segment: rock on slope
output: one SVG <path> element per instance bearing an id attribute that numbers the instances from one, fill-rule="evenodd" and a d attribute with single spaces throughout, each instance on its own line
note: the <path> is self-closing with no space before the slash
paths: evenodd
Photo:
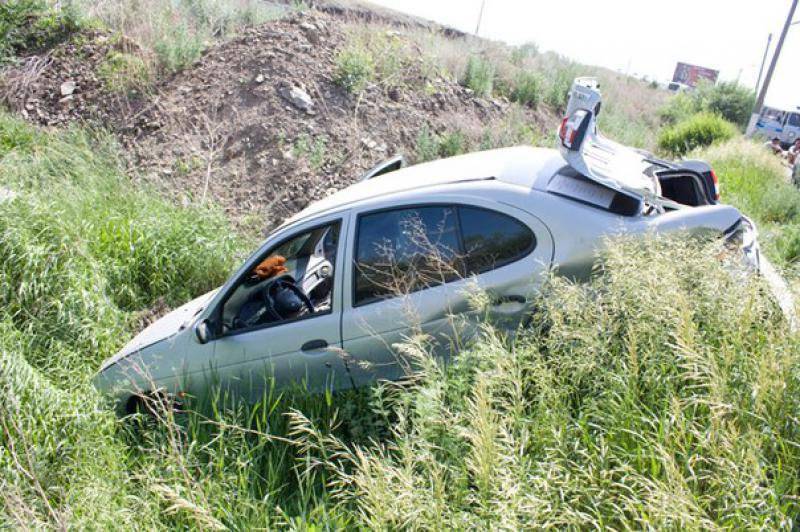
<path id="1" fill-rule="evenodd" d="M 311 10 L 243 32 L 238 38 L 210 48 L 194 65 L 160 83 L 146 96 L 115 100 L 97 86 L 95 70 L 103 54 L 94 47 L 108 46 L 105 37 L 99 36 L 82 45 L 91 49 L 77 54 L 52 54 L 42 76 L 50 82 L 18 94 L 16 107 L 26 108 L 30 118 L 49 125 L 76 119 L 96 119 L 119 134 L 139 178 L 181 201 L 211 201 L 221 204 L 234 219 L 265 231 L 314 200 L 355 181 L 365 169 L 397 153 L 413 154 L 422 127 L 438 132 L 456 128 L 477 139 L 487 128 L 499 128 L 511 108 L 505 101 L 481 99 L 452 81 L 424 76 L 422 61 L 408 63 L 400 84 L 371 83 L 357 96 L 334 84 L 336 52 L 346 43 L 345 17 Z M 78 88 L 73 99 L 63 102 L 57 95 L 59 79 L 75 81 Z M 525 110 L 523 118 L 535 128 L 543 129 L 542 113 Z"/>

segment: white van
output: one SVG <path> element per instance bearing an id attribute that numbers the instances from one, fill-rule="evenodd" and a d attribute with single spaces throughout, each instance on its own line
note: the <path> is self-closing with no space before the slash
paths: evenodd
<path id="1" fill-rule="evenodd" d="M 784 148 L 790 146 L 798 138 L 800 138 L 800 112 L 796 111 L 787 111 L 765 106 L 763 107 L 756 125 L 756 131 L 761 134 L 770 139 L 779 138 Z"/>

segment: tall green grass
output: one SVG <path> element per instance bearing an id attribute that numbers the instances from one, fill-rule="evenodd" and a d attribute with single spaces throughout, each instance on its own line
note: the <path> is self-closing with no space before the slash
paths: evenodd
<path id="1" fill-rule="evenodd" d="M 154 307 L 176 305 L 222 282 L 247 242 L 234 236 L 221 213 L 202 206 L 178 207 L 135 184 L 126 174 L 113 140 L 100 131 L 42 131 L 4 114 L 0 116 L 0 185 L 17 195 L 0 203 L 0 523 L 8 527 L 102 529 L 291 529 L 644 528 L 793 528 L 800 508 L 800 344 L 758 278 L 744 278 L 716 242 L 660 240 L 610 242 L 591 282 L 579 285 L 555 276 L 546 283 L 531 324 L 511 340 L 492 330 L 488 319 L 484 338 L 446 364 L 427 355 L 427 339 L 414 337 L 400 349 L 418 361 L 421 372 L 404 384 L 323 396 L 270 392 L 252 406 L 223 395 L 188 401 L 184 412 L 163 405 L 154 415 L 118 420 L 89 382 L 99 362 L 133 334 L 143 314 Z M 738 141 L 705 150 L 722 179 L 723 197 L 754 216 L 768 233 L 796 226 L 797 209 L 777 162 L 755 144 Z M 770 254 L 779 251 L 778 239 L 768 238 Z"/>
<path id="2" fill-rule="evenodd" d="M 800 261 L 800 191 L 789 182 L 787 169 L 778 158 L 756 143 L 740 139 L 735 140 L 691 154 L 710 162 L 720 180 L 722 201 L 736 206 L 758 223 L 762 245 L 769 256 L 779 265 L 796 272 Z"/>
<path id="3" fill-rule="evenodd" d="M 365 529 L 643 529 L 791 528 L 799 513 L 800 427 L 793 420 L 800 410 L 800 345 L 758 280 L 748 282 L 719 262 L 720 244 L 657 240 L 646 242 L 613 241 L 602 263 L 601 274 L 585 285 L 553 277 L 541 296 L 539 314 L 515 342 L 488 329 L 481 343 L 460 355 L 457 364 L 444 365 L 426 355 L 423 338 L 405 347 L 423 369 L 415 381 L 387 396 L 381 407 L 395 413 L 391 439 L 359 446 L 319 432 L 298 413 L 293 421 L 310 457 L 331 469 L 337 496 Z"/>

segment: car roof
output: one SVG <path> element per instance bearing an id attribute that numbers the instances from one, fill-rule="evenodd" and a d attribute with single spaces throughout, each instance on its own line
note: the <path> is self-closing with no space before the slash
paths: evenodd
<path id="1" fill-rule="evenodd" d="M 340 207 L 411 190 L 443 185 L 490 179 L 527 188 L 544 188 L 546 181 L 568 163 L 556 149 L 519 146 L 471 153 L 407 167 L 356 183 L 310 205 L 286 221 L 284 226 Z"/>

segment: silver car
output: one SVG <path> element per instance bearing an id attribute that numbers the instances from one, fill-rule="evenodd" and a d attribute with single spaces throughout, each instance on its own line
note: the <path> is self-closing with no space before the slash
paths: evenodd
<path id="1" fill-rule="evenodd" d="M 755 270 L 761 263 L 754 225 L 736 209 L 709 199 L 703 177 L 691 169 L 661 165 L 644 154 L 602 139 L 595 127 L 600 95 L 594 80 L 578 79 L 573 86 L 568 115 L 558 132 L 559 149 L 519 147 L 474 153 L 404 168 L 398 159 L 377 168 L 358 183 L 309 206 L 280 226 L 222 287 L 181 306 L 146 329 L 100 367 L 95 383 L 117 399 L 121 410 L 133 408 L 141 394 L 203 395 L 213 383 L 257 399 L 268 386 L 300 385 L 310 390 L 354 388 L 382 379 L 398 379 L 410 368 L 394 347 L 419 331 L 431 339 L 433 352 L 446 358 L 473 334 L 480 320 L 472 300 L 476 292 L 486 295 L 490 319 L 511 330 L 524 320 L 546 275 L 556 266 L 560 274 L 580 279 L 588 276 L 606 235 L 642 235 L 677 231 L 715 233 L 736 242 Z"/>

